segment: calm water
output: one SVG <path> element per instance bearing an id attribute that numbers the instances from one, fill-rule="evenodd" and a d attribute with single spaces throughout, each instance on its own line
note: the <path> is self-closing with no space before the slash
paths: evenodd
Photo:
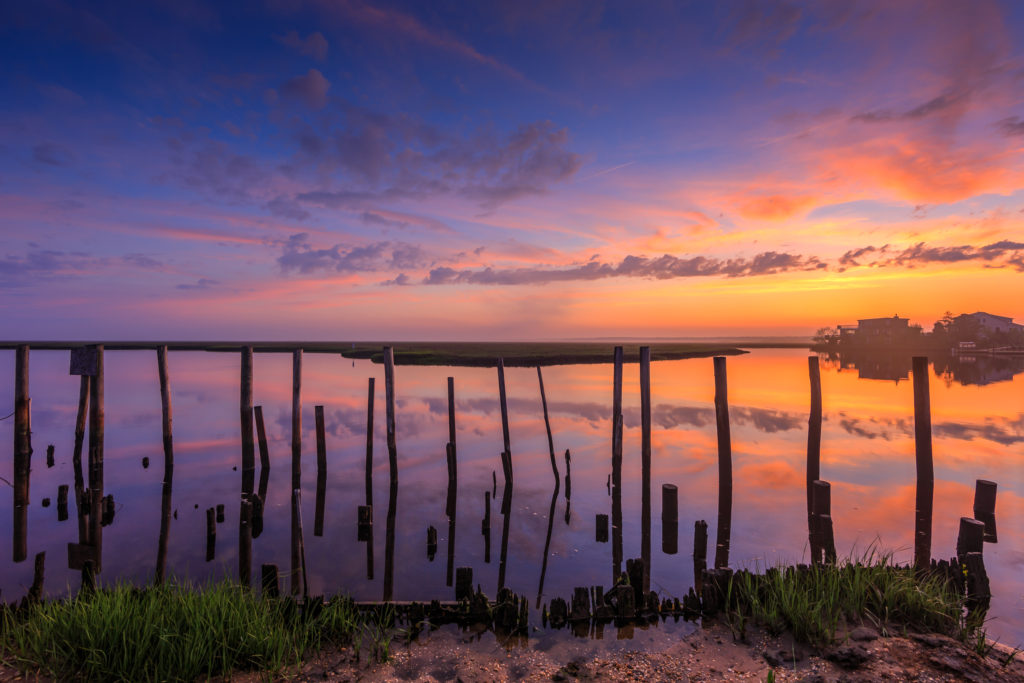
<path id="1" fill-rule="evenodd" d="M 446 513 L 447 375 L 455 378 L 459 459 L 454 566 L 472 566 L 476 583 L 492 596 L 497 590 L 503 520 L 500 503 L 502 437 L 495 369 L 396 367 L 399 473 L 394 564 L 394 599 L 452 598 L 445 571 L 449 529 Z M 606 481 L 611 471 L 611 364 L 545 367 L 544 379 L 560 474 L 565 476 L 564 450 L 572 451 L 569 513 L 563 484 L 556 499 L 535 369 L 506 369 L 515 486 L 508 526 L 505 584 L 517 593 L 538 596 L 550 520 L 551 529 L 542 599 L 570 596 L 573 586 L 612 583 L 612 543 L 595 543 L 595 515 L 612 511 Z M 305 354 L 303 374 L 303 512 L 310 592 L 346 592 L 361 600 L 383 597 L 385 521 L 389 490 L 384 425 L 383 367 L 330 355 Z M 1024 637 L 1024 375 L 1018 365 L 980 362 L 942 365 L 930 375 L 936 480 L 932 553 L 941 559 L 954 555 L 958 517 L 971 514 L 975 478 L 997 480 L 998 543 L 984 546 L 994 596 L 988 632 L 1016 646 Z M 912 560 L 915 469 L 910 361 L 844 361 L 822 361 L 823 419 L 821 477 L 832 483 L 832 513 L 839 556 L 875 548 L 894 551 L 899 561 Z M 804 473 L 809 405 L 806 350 L 758 350 L 728 360 L 734 482 L 731 567 L 808 561 Z M 240 456 L 237 354 L 171 351 L 169 361 L 174 417 L 175 463 L 167 572 L 199 580 L 237 574 Z M 652 588 L 667 596 L 682 595 L 692 584 L 692 522 L 707 519 L 713 558 L 717 503 L 717 459 L 711 358 L 653 363 Z M 156 353 L 126 351 L 105 353 L 106 462 L 105 491 L 116 499 L 116 519 L 104 530 L 102 583 L 151 580 L 156 562 L 163 468 Z M 0 588 L 4 599 L 19 599 L 31 584 L 34 553 L 47 551 L 46 588 L 51 595 L 77 589 L 80 573 L 67 569 L 67 543 L 78 541 L 72 485 L 69 520 L 57 522 L 57 486 L 74 483 L 71 458 L 79 379 L 68 375 L 68 352 L 33 351 L 31 357 L 33 447 L 27 562 L 13 563 L 9 540 L 0 549 Z M 291 357 L 286 354 L 255 355 L 255 403 L 264 407 L 272 461 L 263 532 L 253 543 L 254 578 L 262 562 L 289 568 Z M 623 557 L 640 556 L 641 485 L 638 365 L 624 367 Z M 367 378 L 376 377 L 373 578 L 368 580 L 367 544 L 356 540 L 356 508 L 363 502 Z M 325 405 L 328 456 L 324 535 L 313 536 L 316 477 L 314 405 Z M 679 486 L 679 554 L 662 552 L 661 484 Z M 0 416 L 12 412 L 14 353 L 0 351 Z M 226 520 L 219 526 L 215 561 L 206 562 L 206 508 L 225 503 Z M 13 418 L 0 421 L 0 475 L 12 481 Z M 492 532 L 489 564 L 481 531 L 485 492 L 492 489 L 492 471 L 497 471 L 498 500 L 491 503 Z M 11 535 L 13 500 L 10 486 L 0 486 L 0 529 Z M 432 524 L 438 531 L 438 555 L 428 560 L 425 530 Z M 56 466 L 46 468 L 46 445 L 55 445 Z"/>

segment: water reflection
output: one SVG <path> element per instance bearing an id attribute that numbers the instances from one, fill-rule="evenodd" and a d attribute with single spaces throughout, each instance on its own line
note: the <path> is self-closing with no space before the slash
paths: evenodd
<path id="1" fill-rule="evenodd" d="M 996 383 L 1013 381 L 1015 376 L 1024 372 L 1024 356 L 1017 355 L 964 354 L 954 355 L 937 352 L 928 354 L 935 376 L 940 379 L 948 386 L 952 384 L 983 386 Z M 860 379 L 887 380 L 897 382 L 910 378 L 912 356 L 911 352 L 891 353 L 876 351 L 854 350 L 821 354 L 827 368 L 843 371 L 855 371 Z"/>
<path id="2" fill-rule="evenodd" d="M 626 558 L 642 555 L 641 409 L 638 373 L 626 372 L 615 410 L 615 365 L 545 367 L 542 380 L 534 368 L 505 369 L 506 411 L 516 442 L 516 488 L 501 492 L 494 511 L 502 513 L 499 562 L 489 563 L 489 535 L 480 543 L 472 532 L 459 543 L 454 528 L 481 522 L 480 492 L 495 493 L 503 443 L 493 368 L 397 368 L 395 459 L 403 481 L 392 489 L 384 460 L 372 461 L 372 441 L 385 438 L 385 420 L 373 421 L 373 391 L 365 402 L 368 378 L 383 382 L 383 367 L 359 360 L 354 368 L 332 356 L 307 354 L 301 401 L 294 412 L 292 356 L 256 353 L 253 364 L 253 416 L 260 446 L 259 493 L 250 498 L 252 539 L 262 516 L 262 535 L 251 546 L 251 563 L 287 567 L 290 547 L 292 413 L 297 413 L 299 459 L 316 458 L 314 405 L 323 405 L 328 468 L 299 467 L 298 515 L 322 516 L 324 535 L 304 538 L 309 593 L 349 592 L 359 599 L 380 599 L 385 578 L 374 571 L 374 543 L 355 531 L 355 510 L 375 499 L 389 503 L 377 516 L 389 527 L 383 550 L 390 596 L 400 600 L 449 597 L 452 567 L 473 567 L 478 584 L 568 597 L 577 585 L 609 585 Z M 125 579 L 143 584 L 154 578 L 153 545 L 157 545 L 157 571 L 197 579 L 237 575 L 248 562 L 230 532 L 206 565 L 203 540 L 206 509 L 239 496 L 240 459 L 239 354 L 172 352 L 174 415 L 173 468 L 140 468 L 139 457 L 158 458 L 163 450 L 159 383 L 151 352 L 106 352 L 106 493 L 114 491 L 122 510 L 103 532 L 103 584 Z M 807 561 L 807 462 L 809 402 L 807 352 L 760 350 L 729 360 L 728 388 L 733 492 L 729 518 L 729 566 L 776 561 Z M 985 544 L 985 560 L 996 599 L 990 614 L 1004 634 L 1024 633 L 1024 581 L 1018 571 L 1023 552 L 1024 398 L 1019 377 L 973 386 L 931 382 L 934 483 L 933 555 L 951 555 L 959 516 L 971 514 L 976 479 L 991 479 L 999 484 L 999 544 Z M 870 382 L 823 362 L 820 474 L 831 483 L 831 506 L 839 557 L 877 540 L 903 563 L 911 559 L 914 537 L 915 475 L 912 383 Z M 710 361 L 699 359 L 651 364 L 651 486 L 678 485 L 678 525 L 688 546 L 688 528 L 702 518 L 712 523 L 715 541 L 728 525 L 718 520 L 718 435 Z M 67 352 L 31 353 L 34 441 L 55 444 L 55 468 L 32 471 L 32 488 L 50 494 L 69 484 L 81 530 L 26 505 L 26 553 L 63 557 L 71 541 L 81 562 L 89 557 L 89 524 L 96 519 L 84 463 L 73 456 L 76 437 L 84 446 L 90 380 L 68 375 Z M 652 548 L 650 586 L 662 596 L 682 596 L 695 581 L 700 552 L 691 563 L 671 560 L 671 526 L 663 515 L 662 544 Z M 566 481 L 553 488 L 548 425 L 560 448 L 571 450 L 571 523 L 553 523 Z M 31 583 L 32 564 L 5 557 L 0 567 L 0 586 L 7 596 L 23 595 Z M 423 531 L 429 526 L 448 530 L 447 562 L 430 563 L 423 555 Z M 449 415 L 458 417 L 457 485 L 448 474 Z M 0 525 L 15 531 L 13 488 L 0 488 Z M 56 593 L 71 582 L 74 573 L 51 559 L 49 587 Z M 609 514 L 611 547 L 595 541 L 594 519 Z M 14 353 L 0 354 L 0 381 L 13 388 Z M 459 395 L 446 405 L 445 380 L 450 373 L 459 381 Z M 13 421 L 1 421 L 0 443 L 13 444 Z M 244 538 L 244 509 L 239 503 L 240 543 Z M 13 452 L 2 459 L 13 479 Z M 369 462 L 369 488 L 360 475 Z M 227 505 L 232 529 L 235 505 Z"/>

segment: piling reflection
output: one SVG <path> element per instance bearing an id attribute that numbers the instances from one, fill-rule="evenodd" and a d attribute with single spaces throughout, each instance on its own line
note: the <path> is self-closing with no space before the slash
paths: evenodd
<path id="1" fill-rule="evenodd" d="M 556 476 L 549 509 L 547 529 L 542 560 L 536 603 L 536 608 L 540 609 L 544 584 L 547 569 L 556 506 L 559 490 L 559 484 L 558 477 Z"/>
<path id="2" fill-rule="evenodd" d="M 511 479 L 507 479 L 504 487 L 501 508 L 501 513 L 503 517 L 502 535 L 500 551 L 498 575 L 498 585 L 497 590 L 501 591 L 505 586 L 506 569 L 507 561 L 509 536 L 512 507 L 513 488 Z"/>

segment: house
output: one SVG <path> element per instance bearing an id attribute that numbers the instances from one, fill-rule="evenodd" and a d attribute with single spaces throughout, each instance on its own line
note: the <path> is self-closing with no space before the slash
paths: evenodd
<path id="1" fill-rule="evenodd" d="M 895 315 L 890 318 L 875 318 L 858 320 L 856 336 L 857 340 L 862 343 L 885 343 L 907 338 L 909 334 L 909 319 Z"/>
<path id="2" fill-rule="evenodd" d="M 964 314 L 954 317 L 954 323 L 963 329 L 977 330 L 980 336 L 986 337 L 994 333 L 1024 333 L 1024 325 L 1014 323 L 1012 318 L 983 312 L 977 312 L 970 314 Z"/>

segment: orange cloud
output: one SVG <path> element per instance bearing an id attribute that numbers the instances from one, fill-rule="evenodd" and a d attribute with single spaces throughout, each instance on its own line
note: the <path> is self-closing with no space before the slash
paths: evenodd
<path id="1" fill-rule="evenodd" d="M 780 194 L 757 196 L 741 201 L 737 209 L 743 217 L 753 220 L 763 220 L 776 221 L 788 219 L 807 210 L 815 203 L 817 198 L 806 196 L 788 196 Z"/>

